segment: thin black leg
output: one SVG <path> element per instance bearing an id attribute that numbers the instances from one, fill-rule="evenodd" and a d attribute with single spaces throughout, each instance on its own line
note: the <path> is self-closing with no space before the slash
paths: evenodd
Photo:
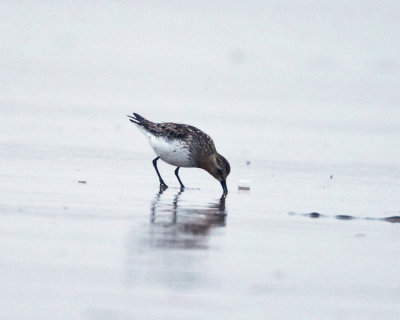
<path id="1" fill-rule="evenodd" d="M 175 171 L 175 174 L 180 184 L 182 190 L 183 189 L 185 188 L 185 187 L 182 182 L 178 174 L 178 172 L 180 168 L 181 167 L 177 167 Z"/>
<path id="2" fill-rule="evenodd" d="M 163 180 L 158 170 L 157 165 L 157 160 L 161 157 L 158 157 L 156 158 L 152 161 L 160 182 L 160 189 L 163 189 L 168 188 L 168 187 Z"/>
<path id="3" fill-rule="evenodd" d="M 226 184 L 226 180 L 223 180 L 222 182 L 221 180 L 221 184 L 223 189 L 223 194 L 221 198 L 221 199 L 226 198 L 227 194 L 228 194 L 228 190 Z"/>

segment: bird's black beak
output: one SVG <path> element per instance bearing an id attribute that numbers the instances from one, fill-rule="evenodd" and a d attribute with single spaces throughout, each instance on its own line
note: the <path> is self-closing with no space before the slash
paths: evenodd
<path id="1" fill-rule="evenodd" d="M 226 197 L 227 193 L 228 195 L 228 190 L 226 184 L 226 180 L 222 180 L 224 181 L 221 181 L 221 183 L 223 190 L 223 195 L 221 196 Z"/>

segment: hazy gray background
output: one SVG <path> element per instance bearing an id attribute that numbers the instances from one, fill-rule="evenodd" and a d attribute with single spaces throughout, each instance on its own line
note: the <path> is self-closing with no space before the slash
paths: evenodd
<path id="1" fill-rule="evenodd" d="M 274 109 L 283 104 L 290 104 L 294 114 L 297 109 L 296 105 L 313 104 L 316 109 L 329 109 L 333 105 L 346 117 L 346 109 L 359 104 L 367 109 L 378 108 L 385 114 L 397 106 L 399 100 L 400 12 L 399 1 L 139 1 L 91 2 L 39 1 L 0 1 L 1 73 L 1 98 L 4 103 L 20 103 L 56 105 L 96 105 L 109 108 L 150 108 L 157 104 L 187 110 L 197 105 L 219 102 L 215 108 L 231 112 L 240 107 L 250 111 L 255 108 Z"/>

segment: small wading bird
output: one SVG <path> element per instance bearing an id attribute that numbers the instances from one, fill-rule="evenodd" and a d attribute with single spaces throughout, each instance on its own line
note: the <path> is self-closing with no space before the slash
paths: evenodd
<path id="1" fill-rule="evenodd" d="M 157 168 L 157 160 L 160 159 L 171 165 L 176 166 L 175 174 L 179 182 L 182 190 L 184 186 L 178 174 L 180 167 L 195 167 L 204 169 L 221 183 L 223 190 L 223 198 L 228 194 L 226 183 L 226 179 L 230 172 L 230 166 L 227 160 L 217 152 L 213 140 L 206 133 L 192 126 L 183 124 L 171 123 L 154 123 L 144 118 L 136 113 L 133 113 L 133 117 L 128 115 L 130 121 L 138 127 L 146 137 L 157 156 L 153 161 L 153 165 L 160 181 L 160 189 L 165 189 L 168 187 L 163 180 Z"/>

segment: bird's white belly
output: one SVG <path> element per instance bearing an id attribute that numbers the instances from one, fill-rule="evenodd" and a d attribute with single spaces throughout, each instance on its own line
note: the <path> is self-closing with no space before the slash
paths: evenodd
<path id="1" fill-rule="evenodd" d="M 194 167 L 193 163 L 190 157 L 190 153 L 187 145 L 183 143 L 179 140 L 168 140 L 161 137 L 156 137 L 152 135 L 149 138 L 150 145 L 158 156 L 164 161 L 174 166 L 181 167 Z"/>

